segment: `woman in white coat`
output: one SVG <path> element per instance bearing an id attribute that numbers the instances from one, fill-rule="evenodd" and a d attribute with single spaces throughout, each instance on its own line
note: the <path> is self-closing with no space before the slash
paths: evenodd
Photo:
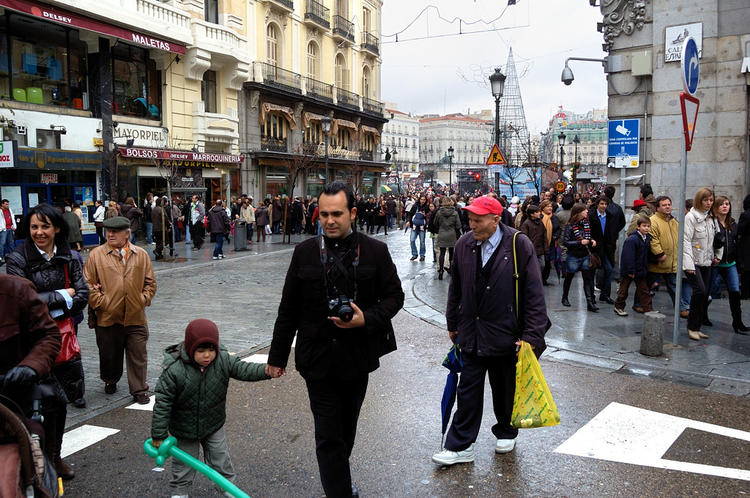
<path id="1" fill-rule="evenodd" d="M 695 196 L 693 208 L 685 215 L 683 247 L 683 270 L 692 290 L 688 320 L 688 334 L 690 339 L 697 340 L 708 338 L 706 334 L 700 331 L 701 326 L 704 322 L 708 304 L 708 298 L 711 282 L 711 267 L 716 265 L 722 258 L 723 248 L 714 249 L 715 226 L 711 214 L 711 209 L 715 198 L 712 190 L 704 187 L 698 190 Z"/>

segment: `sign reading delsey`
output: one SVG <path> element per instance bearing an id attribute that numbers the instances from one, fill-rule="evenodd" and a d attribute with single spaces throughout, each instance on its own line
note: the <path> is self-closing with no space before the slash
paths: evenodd
<path id="1" fill-rule="evenodd" d="M 122 156 L 128 158 L 181 161 L 211 162 L 216 163 L 238 163 L 243 161 L 243 156 L 217 153 L 201 153 L 177 151 L 172 151 L 156 149 L 126 148 L 120 147 L 119 150 Z"/>
<path id="2" fill-rule="evenodd" d="M 119 38 L 142 46 L 179 54 L 186 54 L 186 46 L 153 37 L 83 16 L 31 0 L 0 0 L 0 5 L 9 9 L 52 21 L 57 23 L 80 28 L 90 31 Z"/>

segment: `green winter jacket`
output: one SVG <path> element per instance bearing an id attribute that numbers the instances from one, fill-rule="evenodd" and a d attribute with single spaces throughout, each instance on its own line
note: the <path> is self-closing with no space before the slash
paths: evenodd
<path id="1" fill-rule="evenodd" d="M 183 343 L 168 347 L 164 352 L 163 371 L 158 381 L 155 392 L 156 398 L 153 413 L 151 435 L 153 439 L 166 439 L 170 434 L 179 438 L 196 440 L 204 438 L 222 427 L 226 419 L 226 395 L 230 378 L 246 381 L 255 381 L 269 379 L 265 374 L 265 364 L 243 362 L 239 357 L 230 355 L 222 345 L 215 360 L 202 371 L 199 365 L 188 355 Z"/>

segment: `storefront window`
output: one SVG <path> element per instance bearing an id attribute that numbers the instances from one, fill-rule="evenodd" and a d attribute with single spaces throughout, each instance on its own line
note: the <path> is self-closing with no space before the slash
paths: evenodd
<path id="1" fill-rule="evenodd" d="M 117 44 L 112 48 L 113 64 L 113 112 L 117 114 L 144 117 L 149 119 L 160 120 L 161 85 L 159 73 L 156 69 L 155 62 L 148 58 L 148 52 L 144 49 L 123 44 Z"/>
<path id="2" fill-rule="evenodd" d="M 323 142 L 323 136 L 320 123 L 316 122 L 311 122 L 305 131 L 304 138 L 305 143 L 310 144 L 319 144 Z"/>
<path id="3" fill-rule="evenodd" d="M 58 25 L 15 14 L 11 14 L 0 19 L 0 98 L 39 104 L 72 107 L 79 109 L 88 109 L 88 99 L 86 67 L 86 45 L 79 40 L 78 32 Z M 10 30 L 10 47 L 6 33 L 6 25 Z"/>
<path id="4" fill-rule="evenodd" d="M 352 150 L 351 145 L 351 137 L 350 130 L 346 128 L 339 127 L 338 133 L 333 138 L 333 147 L 340 147 L 347 150 Z"/>

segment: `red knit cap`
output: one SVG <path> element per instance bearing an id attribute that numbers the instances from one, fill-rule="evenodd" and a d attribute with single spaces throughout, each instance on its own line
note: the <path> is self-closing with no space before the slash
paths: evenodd
<path id="1" fill-rule="evenodd" d="M 219 332 L 215 323 L 210 320 L 201 318 L 191 321 L 187 326 L 185 332 L 185 346 L 191 358 L 193 357 L 196 349 L 202 344 L 212 344 L 218 353 L 219 347 Z"/>

